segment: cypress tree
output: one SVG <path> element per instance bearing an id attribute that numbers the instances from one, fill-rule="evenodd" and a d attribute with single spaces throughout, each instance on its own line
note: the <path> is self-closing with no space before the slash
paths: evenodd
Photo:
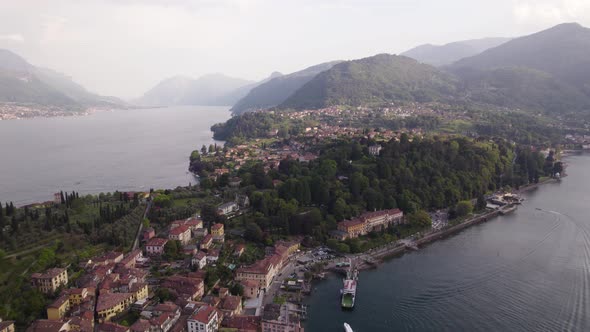
<path id="1" fill-rule="evenodd" d="M 61 204 L 65 204 L 65 200 L 63 191 L 60 191 L 61 200 Z"/>

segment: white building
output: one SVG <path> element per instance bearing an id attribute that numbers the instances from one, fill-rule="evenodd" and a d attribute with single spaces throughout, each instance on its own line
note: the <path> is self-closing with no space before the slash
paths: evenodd
<path id="1" fill-rule="evenodd" d="M 201 251 L 198 252 L 198 253 L 194 255 L 191 261 L 192 265 L 198 267 L 198 269 L 202 269 L 206 266 L 207 262 L 207 257 L 205 253 Z"/>
<path id="2" fill-rule="evenodd" d="M 214 308 L 208 305 L 204 305 L 195 311 L 190 317 L 187 321 L 188 332 L 214 332 L 218 331 L 219 325 L 218 313 Z"/>
<path id="3" fill-rule="evenodd" d="M 217 212 L 221 215 L 226 215 L 231 213 L 236 212 L 239 210 L 239 207 L 237 203 L 235 202 L 227 202 L 229 203 L 225 203 L 218 206 Z"/>

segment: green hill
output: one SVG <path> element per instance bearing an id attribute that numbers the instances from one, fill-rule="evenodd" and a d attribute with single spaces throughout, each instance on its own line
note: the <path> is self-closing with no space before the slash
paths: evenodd
<path id="1" fill-rule="evenodd" d="M 333 105 L 360 105 L 398 101 L 410 101 L 425 102 L 452 99 L 456 92 L 456 82 L 451 76 L 429 65 L 422 64 L 415 60 L 408 57 L 385 54 L 380 54 L 371 57 L 339 63 L 330 69 L 319 74 L 289 97 L 280 107 L 300 109 L 305 108 L 318 108 Z"/>
<path id="2" fill-rule="evenodd" d="M 248 111 L 273 107 L 282 103 L 297 90 L 314 78 L 317 74 L 329 69 L 341 61 L 331 61 L 333 62 L 324 63 L 310 67 L 300 71 L 286 75 L 275 77 L 255 87 L 246 95 L 235 104 L 231 110 L 235 114 L 240 114 Z"/>

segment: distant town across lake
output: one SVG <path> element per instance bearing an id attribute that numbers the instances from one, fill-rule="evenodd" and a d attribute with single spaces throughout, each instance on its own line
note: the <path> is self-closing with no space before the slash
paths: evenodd
<path id="1" fill-rule="evenodd" d="M 129 190 L 147 190 L 151 188 L 170 188 L 195 182 L 195 177 L 187 171 L 190 151 L 214 143 L 210 129 L 211 125 L 225 121 L 230 117 L 229 107 L 193 106 L 174 107 L 101 112 L 88 116 L 79 117 L 37 118 L 28 120 L 0 122 L 0 149 L 3 155 L 0 165 L 0 202 L 12 201 L 17 205 L 53 200 L 53 192 L 76 190 L 82 194 Z"/>

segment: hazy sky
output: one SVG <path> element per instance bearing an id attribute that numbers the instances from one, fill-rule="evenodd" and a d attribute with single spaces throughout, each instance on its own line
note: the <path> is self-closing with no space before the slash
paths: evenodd
<path id="1" fill-rule="evenodd" d="M 559 23 L 575 21 L 590 27 L 590 0 L 272 0 L 59 0 L 0 0 L 0 46 L 18 53 L 35 65 L 48 67 L 64 73 L 94 92 L 127 98 L 139 96 L 163 78 L 181 74 L 194 77 L 209 73 L 220 72 L 230 76 L 259 80 L 276 71 L 288 73 L 319 63 L 337 59 L 348 60 L 385 52 L 398 53 L 423 43 L 440 44 L 458 40 L 496 36 L 510 37 L 532 33 Z"/>

